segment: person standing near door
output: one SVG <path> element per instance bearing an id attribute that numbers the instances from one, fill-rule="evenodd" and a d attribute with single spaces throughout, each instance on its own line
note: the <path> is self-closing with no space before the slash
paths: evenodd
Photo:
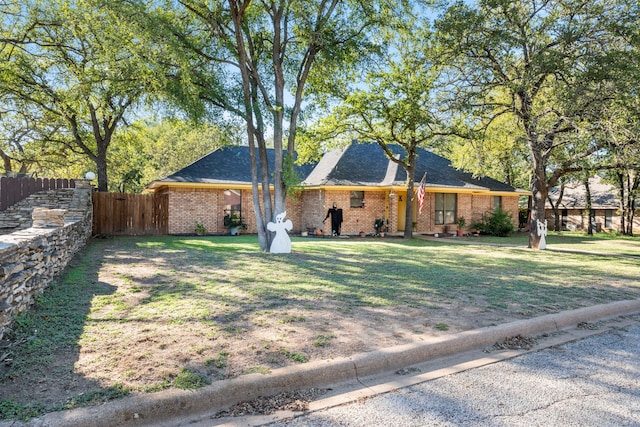
<path id="1" fill-rule="evenodd" d="M 341 224 L 343 221 L 343 214 L 342 209 L 338 209 L 336 203 L 333 203 L 333 207 L 328 210 L 327 214 L 323 220 L 323 223 L 325 223 L 326 219 L 331 217 L 332 236 L 339 236 L 341 231 Z"/>

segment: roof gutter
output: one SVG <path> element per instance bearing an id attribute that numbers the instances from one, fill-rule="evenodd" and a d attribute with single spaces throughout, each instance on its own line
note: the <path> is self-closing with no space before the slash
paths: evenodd
<path id="1" fill-rule="evenodd" d="M 154 181 L 145 187 L 144 192 L 156 192 L 165 188 L 169 189 L 176 188 L 203 189 L 229 189 L 252 190 L 252 184 L 243 182 L 204 183 L 190 182 L 172 182 Z M 478 195 L 514 196 L 514 193 L 521 196 L 529 196 L 531 192 L 517 188 L 514 192 L 508 191 L 491 190 L 484 188 L 471 188 L 440 186 L 433 186 L 425 185 L 425 191 L 431 193 L 437 192 L 442 193 L 456 193 Z M 304 190 L 346 191 L 387 191 L 404 192 L 407 190 L 405 185 L 331 185 L 321 184 L 319 185 L 301 185 Z M 413 188 L 415 189 L 419 188 L 417 184 Z M 269 189 L 273 189 L 272 184 Z"/>

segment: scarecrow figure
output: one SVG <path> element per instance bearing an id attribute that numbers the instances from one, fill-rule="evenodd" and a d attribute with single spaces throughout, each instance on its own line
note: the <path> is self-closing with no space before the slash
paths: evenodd
<path id="1" fill-rule="evenodd" d="M 326 216 L 323 220 L 323 224 L 329 216 L 331 218 L 331 222 L 332 236 L 339 236 L 341 231 L 341 224 L 343 221 L 343 213 L 342 209 L 337 209 L 336 203 L 333 203 L 333 207 L 329 209 Z"/>

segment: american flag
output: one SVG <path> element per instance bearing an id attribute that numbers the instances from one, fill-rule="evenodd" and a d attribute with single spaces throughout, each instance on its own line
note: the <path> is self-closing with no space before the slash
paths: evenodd
<path id="1" fill-rule="evenodd" d="M 421 214 L 424 204 L 424 199 L 425 193 L 424 188 L 424 184 L 426 176 L 426 172 L 422 178 L 419 185 L 417 192 L 418 204 L 419 210 L 419 214 Z"/>
<path id="2" fill-rule="evenodd" d="M 424 188 L 424 184 L 420 184 L 419 188 L 418 189 L 417 194 L 419 206 L 419 214 L 421 214 L 424 204 L 424 194 L 425 196 Z"/>

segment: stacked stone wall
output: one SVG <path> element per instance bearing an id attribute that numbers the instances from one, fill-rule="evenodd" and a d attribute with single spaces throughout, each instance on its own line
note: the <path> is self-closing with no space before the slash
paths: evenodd
<path id="1" fill-rule="evenodd" d="M 34 194 L 20 203 L 21 220 L 11 233 L 0 234 L 0 340 L 17 315 L 29 308 L 37 297 L 66 266 L 73 257 L 86 243 L 92 233 L 92 189 L 88 181 L 77 180 L 75 189 L 53 190 Z M 32 219 L 26 227 L 26 211 Z M 12 216 L 18 210 L 14 209 L 8 212 Z"/>

